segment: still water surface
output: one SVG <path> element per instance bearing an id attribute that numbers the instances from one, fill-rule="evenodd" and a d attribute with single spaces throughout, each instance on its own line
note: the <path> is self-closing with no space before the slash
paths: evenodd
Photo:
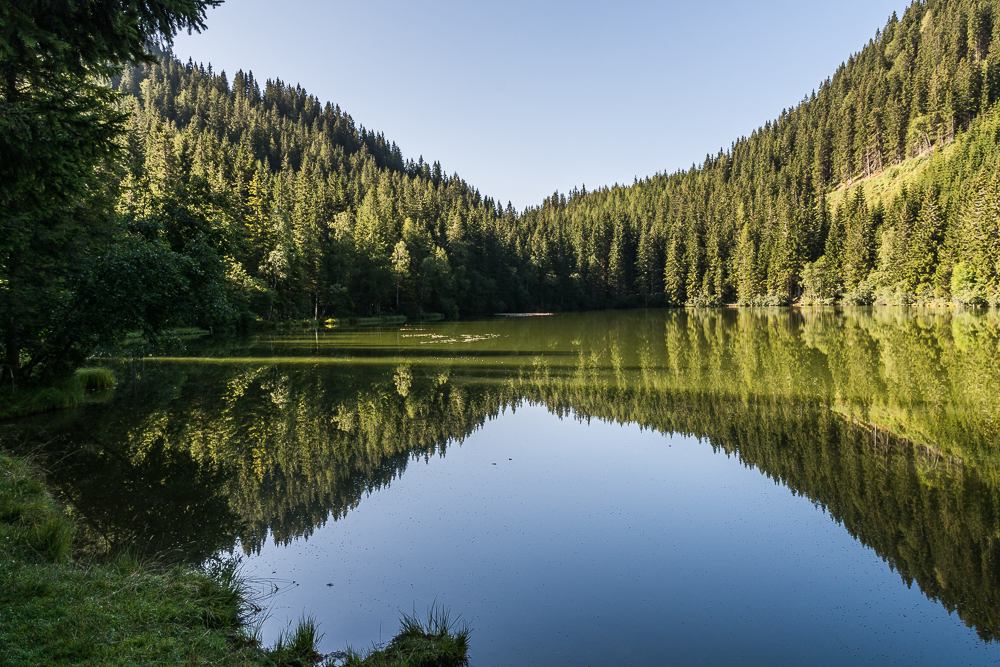
<path id="1" fill-rule="evenodd" d="M 268 640 L 306 612 L 320 620 L 326 650 L 390 640 L 400 613 L 444 605 L 471 623 L 473 665 L 737 664 L 741 665 L 992 664 L 1000 658 L 1000 562 L 996 553 L 1000 507 L 1000 318 L 990 313 L 931 314 L 901 310 L 774 311 L 635 311 L 363 330 L 332 330 L 192 344 L 182 353 L 118 366 L 123 381 L 109 401 L 28 424 L 57 438 L 64 461 L 52 475 L 101 540 L 143 543 L 151 551 L 173 550 L 195 560 L 230 551 L 244 555 L 244 572 L 273 594 L 264 633 Z"/>

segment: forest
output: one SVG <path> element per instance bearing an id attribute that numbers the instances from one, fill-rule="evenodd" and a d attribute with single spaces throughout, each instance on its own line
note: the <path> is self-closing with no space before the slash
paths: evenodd
<path id="1" fill-rule="evenodd" d="M 3 190 L 5 235 L 0 244 L 0 345 L 10 386 L 43 382 L 66 372 L 103 343 L 137 330 L 153 341 L 180 324 L 215 330 L 246 329 L 268 321 L 388 315 L 463 318 L 513 311 L 557 311 L 635 307 L 769 306 L 806 304 L 998 306 L 1000 290 L 1000 0 L 925 0 L 890 18 L 872 39 L 795 107 L 687 170 L 622 185 L 557 193 L 523 212 L 486 195 L 436 162 L 407 158 L 390 139 L 359 124 L 345 111 L 281 80 L 258 81 L 250 72 L 227 73 L 173 56 L 167 39 L 141 53 L 112 54 L 78 76 L 74 89 L 58 89 L 44 77 L 5 97 L 5 109 L 33 109 L 40 127 L 24 135 L 4 129 L 11 156 L 43 144 L 50 155 L 86 155 L 85 172 L 62 165 L 54 176 L 41 167 Z M 45 137 L 83 117 L 100 119 L 101 136 L 88 135 L 57 151 Z M 51 198 L 59 188 L 72 196 Z"/>

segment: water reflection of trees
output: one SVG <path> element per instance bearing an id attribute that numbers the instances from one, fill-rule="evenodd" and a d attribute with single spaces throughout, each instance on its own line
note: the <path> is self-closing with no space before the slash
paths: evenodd
<path id="1" fill-rule="evenodd" d="M 147 365 L 132 391 L 72 422 L 72 456 L 54 473 L 74 505 L 108 541 L 141 539 L 157 550 L 195 546 L 198 556 L 234 546 L 236 538 L 251 552 L 269 538 L 286 543 L 346 514 L 369 493 L 392 482 L 415 456 L 440 456 L 504 409 L 530 401 L 560 414 L 638 424 L 651 429 L 696 435 L 821 505 L 856 538 L 877 551 L 899 574 L 991 639 L 1000 628 L 998 561 L 993 547 L 998 536 L 1000 375 L 998 317 L 990 314 L 917 314 L 900 311 L 838 311 L 592 314 L 495 326 L 503 335 L 476 348 L 480 356 L 451 359 L 411 353 L 389 363 L 375 354 L 349 366 L 272 363 L 168 363 Z"/>

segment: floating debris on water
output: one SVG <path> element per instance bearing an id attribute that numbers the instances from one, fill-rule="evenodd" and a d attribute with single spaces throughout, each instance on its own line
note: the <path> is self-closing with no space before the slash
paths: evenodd
<path id="1" fill-rule="evenodd" d="M 469 343 L 500 338 L 499 334 L 488 333 L 475 335 L 471 334 L 462 334 L 458 336 L 450 336 L 435 334 L 422 334 L 403 337 L 430 337 L 432 340 L 420 341 L 421 344 L 440 343 Z"/>

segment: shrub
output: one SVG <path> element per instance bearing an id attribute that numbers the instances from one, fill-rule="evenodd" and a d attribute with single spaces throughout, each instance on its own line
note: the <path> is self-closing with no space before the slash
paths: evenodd
<path id="1" fill-rule="evenodd" d="M 690 308 L 720 308 L 724 305 L 720 297 L 714 294 L 706 294 L 700 293 L 688 300 L 686 306 Z"/>

